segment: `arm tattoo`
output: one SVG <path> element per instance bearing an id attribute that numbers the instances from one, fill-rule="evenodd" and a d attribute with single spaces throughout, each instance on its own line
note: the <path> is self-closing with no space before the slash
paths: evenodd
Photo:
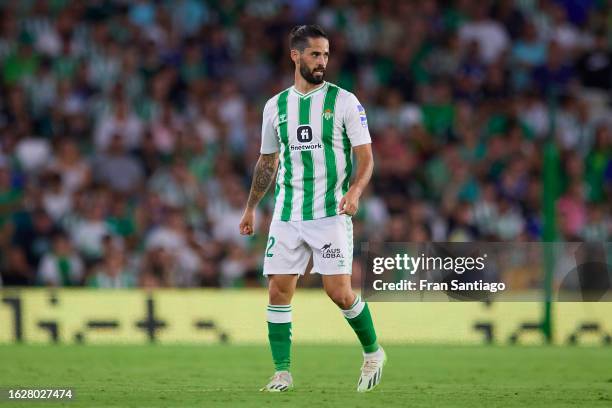
<path id="1" fill-rule="evenodd" d="M 277 169 L 277 160 L 278 156 L 277 152 L 272 154 L 262 154 L 259 159 L 255 167 L 253 178 L 247 205 L 248 208 L 255 208 L 259 202 L 261 200 L 272 183 Z"/>

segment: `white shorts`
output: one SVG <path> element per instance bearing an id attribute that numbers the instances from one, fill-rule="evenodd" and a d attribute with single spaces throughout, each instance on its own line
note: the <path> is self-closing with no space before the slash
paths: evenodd
<path id="1" fill-rule="evenodd" d="M 337 215 L 318 219 L 305 221 L 284 221 L 274 220 L 271 224 L 264 259 L 263 275 L 290 274 L 296 274 L 303 275 L 312 254 L 313 257 L 313 272 L 325 275 L 352 274 L 353 244 L 353 229 L 351 217 L 344 215 Z"/>

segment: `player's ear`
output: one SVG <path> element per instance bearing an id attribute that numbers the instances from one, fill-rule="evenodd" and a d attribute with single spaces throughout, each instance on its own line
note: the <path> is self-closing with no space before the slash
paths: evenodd
<path id="1" fill-rule="evenodd" d="M 290 56 L 293 62 L 296 64 L 299 62 L 300 54 L 300 52 L 296 49 L 291 49 L 290 52 Z"/>

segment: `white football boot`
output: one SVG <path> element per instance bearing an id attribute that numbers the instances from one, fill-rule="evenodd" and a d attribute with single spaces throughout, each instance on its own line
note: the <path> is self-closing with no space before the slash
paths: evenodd
<path id="1" fill-rule="evenodd" d="M 358 392 L 368 392 L 372 390 L 380 383 L 383 371 L 383 367 L 386 362 L 387 358 L 384 351 L 381 346 L 378 351 L 372 354 L 372 356 L 367 358 L 364 355 L 364 361 L 361 370 L 361 374 L 358 382 L 357 389 Z"/>
<path id="2" fill-rule="evenodd" d="M 277 371 L 271 378 L 269 383 L 264 387 L 260 389 L 260 391 L 273 392 L 282 392 L 290 390 L 293 386 L 293 381 L 290 372 L 286 371 Z"/>

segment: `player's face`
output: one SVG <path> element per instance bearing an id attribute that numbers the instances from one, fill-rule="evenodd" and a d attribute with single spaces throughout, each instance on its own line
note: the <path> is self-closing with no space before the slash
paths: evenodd
<path id="1" fill-rule="evenodd" d="M 309 46 L 300 53 L 297 62 L 300 74 L 306 81 L 312 84 L 318 84 L 323 83 L 325 71 L 329 56 L 329 43 L 327 39 L 323 38 L 311 38 L 309 41 Z"/>

